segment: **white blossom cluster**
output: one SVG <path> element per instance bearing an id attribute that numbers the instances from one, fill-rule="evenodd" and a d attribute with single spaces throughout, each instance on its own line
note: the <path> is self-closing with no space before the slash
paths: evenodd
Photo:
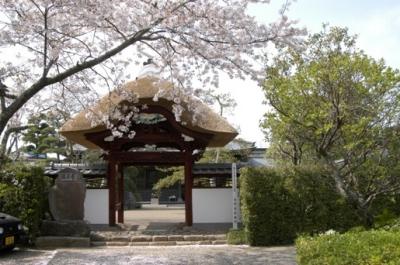
<path id="1" fill-rule="evenodd" d="M 147 104 L 140 104 L 139 99 L 139 95 L 136 93 L 120 87 L 111 94 L 103 104 L 107 104 L 107 107 L 97 109 L 89 108 L 84 117 L 91 122 L 90 126 L 95 127 L 100 125 L 104 125 L 110 130 L 112 134 L 103 140 L 111 142 L 115 140 L 115 138 L 121 138 L 126 136 L 130 139 L 133 139 L 136 133 L 132 128 L 133 123 L 152 122 L 157 122 L 157 119 L 151 122 L 152 114 L 141 113 L 141 110 L 146 110 L 148 108 Z M 159 97 L 172 102 L 172 111 L 175 117 L 175 120 L 185 126 L 186 122 L 181 119 L 184 111 L 190 111 L 190 114 L 195 116 L 190 122 L 195 125 L 200 125 L 198 122 L 198 117 L 204 113 L 201 110 L 198 106 L 202 106 L 200 100 L 190 95 L 179 89 L 170 89 L 166 90 L 159 90 L 153 99 L 154 101 L 158 101 Z M 194 139 L 183 134 L 182 136 L 185 141 L 193 141 Z M 162 81 L 161 79 L 154 79 L 154 82 L 158 83 Z M 160 121 L 166 120 L 161 115 L 158 119 Z M 113 102 L 112 98 L 118 98 L 117 102 Z M 145 118 L 145 122 L 141 120 Z"/>
<path id="2" fill-rule="evenodd" d="M 260 49 L 265 48 L 268 43 L 279 45 L 298 45 L 300 36 L 304 34 L 304 30 L 300 29 L 282 12 L 278 20 L 267 25 L 259 23 L 246 12 L 249 4 L 268 4 L 269 1 L 255 0 L 153 0 L 121 0 L 117 1 L 99 0 L 0 0 L 0 52 L 14 55 L 0 57 L 0 79 L 20 98 L 8 103 L 10 107 L 7 114 L 0 117 L 0 133 L 4 130 L 4 126 L 12 117 L 30 98 L 49 87 L 54 97 L 45 100 L 57 102 L 62 96 L 78 104 L 86 104 L 90 100 L 81 100 L 86 94 L 91 99 L 99 86 L 113 87 L 131 78 L 124 68 L 131 64 L 140 64 L 147 58 L 152 57 L 157 61 L 163 73 L 162 77 L 172 82 L 176 88 L 168 95 L 174 103 L 173 110 L 178 122 L 185 107 L 189 112 L 195 109 L 180 91 L 184 90 L 189 96 L 200 80 L 201 87 L 218 86 L 218 72 L 223 71 L 233 78 L 242 78 L 249 76 L 256 80 L 263 80 L 265 70 L 256 65 L 265 65 L 265 59 Z M 115 136 L 125 133 L 126 127 L 115 129 Z M 104 113 L 103 121 L 113 119 Z M 136 110 L 132 110 L 131 116 L 135 116 Z M 195 121 L 199 114 L 193 115 Z M 286 6 L 291 1 L 284 1 Z"/>
<path id="3" fill-rule="evenodd" d="M 119 88 L 109 95 L 109 97 L 118 97 L 119 99 L 117 103 L 115 103 L 110 99 L 105 102 L 108 106 L 102 110 L 96 110 L 92 108 L 87 111 L 85 115 L 86 119 L 91 121 L 91 127 L 95 127 L 99 125 L 104 125 L 110 130 L 112 134 L 104 139 L 106 141 L 114 141 L 115 138 L 120 138 L 126 135 L 129 139 L 133 139 L 136 133 L 132 128 L 132 122 L 134 122 L 138 119 L 141 109 L 146 109 L 147 105 L 138 106 L 139 99 L 138 94 Z"/>

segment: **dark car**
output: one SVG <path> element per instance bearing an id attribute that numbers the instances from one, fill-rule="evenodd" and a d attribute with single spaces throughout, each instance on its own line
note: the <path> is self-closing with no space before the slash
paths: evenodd
<path id="1" fill-rule="evenodd" d="M 24 237 L 25 233 L 24 234 L 23 226 L 20 220 L 14 217 L 0 212 L 0 250 L 12 250 L 15 246 Z"/>

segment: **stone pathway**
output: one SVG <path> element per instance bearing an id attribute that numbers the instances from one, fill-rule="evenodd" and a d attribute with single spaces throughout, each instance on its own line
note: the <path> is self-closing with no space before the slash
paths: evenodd
<path id="1" fill-rule="evenodd" d="M 186 227 L 184 223 L 162 222 L 151 222 L 141 226 L 126 224 L 119 224 L 115 227 L 103 226 L 91 226 L 92 231 L 90 235 L 91 245 L 94 246 L 163 246 L 186 245 L 215 245 L 226 244 L 226 234 L 228 229 L 224 228 L 206 227 Z"/>
<path id="2" fill-rule="evenodd" d="M 269 248 L 238 246 L 186 246 L 164 247 L 110 247 L 79 249 L 61 249 L 53 251 L 41 251 L 31 250 L 15 251 L 11 253 L 0 256 L 0 264 L 5 265 L 68 265 L 72 264 L 91 265 L 122 265 L 133 264 L 148 265 L 152 264 L 163 265 L 179 265 L 183 264 L 194 265 L 214 265 L 221 264 L 226 265 L 241 264 L 246 265 L 250 264 L 259 265 L 296 265 L 294 247 L 275 247 Z"/>
<path id="3" fill-rule="evenodd" d="M 101 232 L 91 232 L 91 245 L 94 246 L 164 246 L 187 245 L 219 245 L 227 243 L 226 238 L 226 234 L 211 234 L 205 235 L 201 234 L 193 235 L 146 235 L 123 233 Z"/>
<path id="4" fill-rule="evenodd" d="M 104 235 L 111 234 L 117 235 L 117 234 L 134 236 L 132 235 L 166 235 L 177 234 L 182 235 L 205 234 L 226 234 L 229 230 L 230 227 L 217 227 L 213 226 L 197 227 L 188 227 L 183 223 L 161 222 L 149 222 L 142 226 L 139 226 L 135 224 L 118 224 L 113 227 L 106 225 L 90 225 L 91 230 L 95 233 Z"/>

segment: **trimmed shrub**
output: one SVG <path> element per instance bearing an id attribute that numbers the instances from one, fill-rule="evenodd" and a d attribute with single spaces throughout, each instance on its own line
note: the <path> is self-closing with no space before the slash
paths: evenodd
<path id="1" fill-rule="evenodd" d="M 250 245 L 272 245 L 293 243 L 298 234 L 316 234 L 331 229 L 338 231 L 345 231 L 353 226 L 359 225 L 360 221 L 352 208 L 333 190 L 332 185 L 319 168 L 276 169 L 268 168 L 245 168 L 241 170 L 240 183 L 241 206 L 243 222 L 247 239 Z"/>
<path id="2" fill-rule="evenodd" d="M 0 211 L 14 216 L 20 218 L 25 226 L 29 229 L 29 234 L 32 239 L 38 234 L 40 224 L 45 212 L 48 208 L 47 193 L 49 185 L 49 181 L 44 175 L 42 168 L 35 166 L 30 166 L 19 163 L 12 163 L 4 165 L 0 172 Z"/>
<path id="3" fill-rule="evenodd" d="M 362 265 L 366 264 L 371 265 L 391 265 L 400 264 L 400 232 L 371 230 L 372 231 L 354 232 L 350 232 L 343 234 L 324 235 L 313 237 L 306 236 L 300 237 L 296 240 L 297 254 L 297 260 L 299 265 Z"/>
<path id="4" fill-rule="evenodd" d="M 286 188 L 284 184 L 284 178 L 275 170 L 264 168 L 246 168 L 241 170 L 240 183 L 241 207 L 243 222 L 247 239 L 250 245 L 264 245 L 283 244 L 290 243 L 294 238 L 296 234 L 295 222 L 295 212 L 293 212 L 293 199 L 291 194 Z"/>
<path id="5" fill-rule="evenodd" d="M 228 244 L 237 245 L 247 244 L 247 242 L 246 235 L 244 230 L 240 229 L 241 230 L 230 230 L 227 235 L 227 240 Z"/>

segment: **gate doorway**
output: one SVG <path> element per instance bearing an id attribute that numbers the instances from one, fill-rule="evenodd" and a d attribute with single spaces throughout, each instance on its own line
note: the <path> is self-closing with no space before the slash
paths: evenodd
<path id="1" fill-rule="evenodd" d="M 127 210 L 138 208 L 144 205 L 152 204 L 165 205 L 184 204 L 184 195 L 182 191 L 184 190 L 184 185 L 181 181 L 177 181 L 175 184 L 171 184 L 167 187 L 159 188 L 156 185 L 161 183 L 159 181 L 174 173 L 175 168 L 167 167 L 143 166 L 128 166 L 124 168 L 124 192 L 125 190 L 124 199 L 124 209 Z"/>
<path id="2" fill-rule="evenodd" d="M 64 124 L 59 132 L 68 139 L 90 149 L 100 149 L 104 151 L 103 159 L 108 161 L 107 175 L 109 218 L 109 225 L 113 226 L 117 223 L 124 223 L 124 184 L 124 168 L 131 166 L 184 166 L 185 225 L 192 226 L 193 221 L 192 202 L 192 190 L 193 180 L 192 171 L 193 163 L 200 158 L 206 147 L 223 147 L 239 134 L 228 122 L 196 98 L 182 91 L 178 92 L 173 83 L 153 76 L 145 76 L 128 83 L 105 96 L 93 106 L 82 111 Z M 181 105 L 176 104 L 181 101 Z"/>
<path id="3" fill-rule="evenodd" d="M 138 230 L 145 231 L 149 231 L 170 230 L 184 225 L 185 219 L 185 206 L 183 190 L 184 186 L 180 181 L 170 187 L 157 190 L 155 186 L 160 180 L 171 174 L 171 170 L 165 167 L 143 166 L 128 166 L 124 168 L 124 223 L 129 226 L 134 227 Z"/>

